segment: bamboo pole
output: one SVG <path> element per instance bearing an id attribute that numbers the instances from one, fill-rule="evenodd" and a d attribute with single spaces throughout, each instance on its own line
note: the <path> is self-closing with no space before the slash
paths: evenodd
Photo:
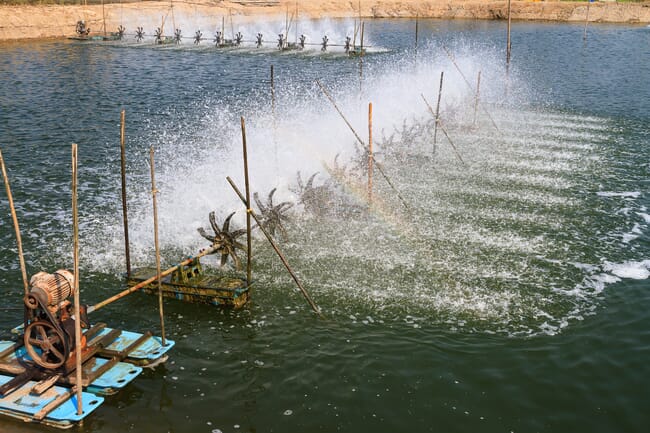
<path id="1" fill-rule="evenodd" d="M 359 57 L 363 57 L 363 33 L 366 26 L 366 23 L 363 21 L 361 21 L 361 51 L 359 51 Z"/>
<path id="2" fill-rule="evenodd" d="M 344 121 L 353 134 L 357 140 L 356 144 L 361 152 L 366 152 L 366 146 L 364 142 L 357 133 L 353 127 L 341 111 L 332 97 L 329 93 L 320 82 L 321 81 L 316 80 L 316 82 L 326 96 Z M 410 208 L 405 200 L 389 178 L 386 174 L 382 167 L 376 160 L 373 155 L 372 159 L 375 165 L 382 176 L 388 184 L 395 192 L 398 198 L 402 203 L 407 210 L 410 210 Z"/>
<path id="3" fill-rule="evenodd" d="M 415 54 L 414 59 L 416 67 L 417 65 L 417 58 L 418 48 L 419 28 L 419 14 L 420 13 L 416 14 L 415 31 Z"/>
<path id="4" fill-rule="evenodd" d="M 278 256 L 303 295 L 311 307 L 314 312 L 320 316 L 323 316 L 320 310 L 314 302 L 309 294 L 303 286 L 291 268 L 288 262 L 271 236 L 262 225 L 254 210 L 248 208 L 248 213 L 252 216 Z M 246 205 L 246 199 L 242 194 L 230 177 L 225 177 L 242 202 Z"/>
<path id="5" fill-rule="evenodd" d="M 232 15 L 232 11 L 233 10 L 229 9 L 229 13 L 231 28 L 232 40 L 236 39 L 235 38 L 234 27 Z"/>
<path id="6" fill-rule="evenodd" d="M 152 145 L 150 148 L 150 167 L 152 191 L 154 227 L 154 237 L 156 261 L 157 279 L 158 286 L 159 310 L 161 329 L 162 345 L 166 346 L 164 319 L 163 308 L 162 285 L 161 281 L 162 275 L 161 276 L 160 254 L 158 234 L 157 202 L 156 197 L 158 190 L 156 189 L 155 178 L 155 168 L 154 149 Z"/>
<path id="7" fill-rule="evenodd" d="M 444 50 L 454 66 L 461 76 L 468 87 L 473 91 L 473 87 L 461 70 L 450 51 L 443 44 L 443 50 Z M 499 129 L 489 111 L 481 103 L 480 105 L 483 109 L 490 120 L 494 128 L 500 133 L 501 133 L 500 129 Z"/>
<path id="8" fill-rule="evenodd" d="M 511 0 L 508 0 L 508 14 L 507 33 L 507 37 L 506 58 L 506 63 L 508 69 L 509 67 L 511 55 Z"/>
<path id="9" fill-rule="evenodd" d="M 156 275 L 129 288 L 128 288 L 117 294 L 88 308 L 86 313 L 91 313 L 128 295 L 154 282 L 160 278 L 162 278 L 172 273 L 178 269 L 191 263 L 195 260 L 204 256 L 216 252 L 215 248 L 210 247 L 199 252 L 196 256 L 190 257 L 171 267 L 161 272 L 159 276 Z"/>
<path id="10" fill-rule="evenodd" d="M 275 121 L 275 96 L 274 75 L 274 65 L 270 65 L 270 81 L 271 93 L 272 111 L 273 117 Z"/>
<path id="11" fill-rule="evenodd" d="M 589 14 L 590 4 L 590 0 L 587 0 L 587 9 L 585 22 L 584 29 L 583 37 L 583 41 L 586 41 L 587 39 L 587 28 L 589 20 Z"/>
<path id="12" fill-rule="evenodd" d="M 359 64 L 360 92 L 360 96 L 363 90 L 363 53 L 364 37 L 364 33 L 365 23 L 361 21 L 361 30 L 360 43 Z"/>
<path id="13" fill-rule="evenodd" d="M 7 195 L 11 213 L 16 236 L 17 246 L 20 265 L 24 288 L 24 293 L 26 296 L 29 292 L 29 283 L 27 277 L 26 267 L 24 257 L 22 246 L 21 234 L 11 191 L 9 179 L 7 175 L 4 159 L 0 149 L 0 166 L 4 180 Z"/>
<path id="14" fill-rule="evenodd" d="M 79 246 L 77 192 L 77 144 L 72 144 L 72 205 L 73 227 L 73 254 L 74 286 L 74 312 L 75 318 L 74 322 L 75 340 L 76 383 L 77 409 L 77 414 L 81 415 L 83 411 L 82 396 L 82 358 L 81 335 L 80 303 L 79 282 Z"/>
<path id="15" fill-rule="evenodd" d="M 283 49 L 287 46 L 287 42 L 289 35 L 288 36 L 289 30 L 289 6 L 288 3 L 286 8 L 285 27 L 285 36 L 283 44 L 284 45 L 280 48 Z"/>
<path id="16" fill-rule="evenodd" d="M 174 35 L 176 31 L 175 20 L 173 5 L 173 0 L 170 0 L 170 9 L 172 17 L 172 22 L 173 30 L 172 28 Z"/>
<path id="17" fill-rule="evenodd" d="M 252 278 L 251 253 L 251 213 L 250 198 L 249 175 L 248 167 L 247 148 L 246 134 L 244 117 L 242 115 L 241 120 L 242 141 L 243 147 L 244 175 L 245 179 L 246 199 L 246 207 L 247 213 L 246 217 L 247 231 L 247 286 L 250 286 Z"/>
<path id="18" fill-rule="evenodd" d="M 465 164 L 458 151 L 456 147 L 450 137 L 448 133 L 438 118 L 437 122 L 450 144 L 453 149 L 456 156 L 459 160 L 461 163 Z M 422 93 L 421 96 L 427 107 L 432 116 L 435 118 L 435 114 L 431 106 L 426 99 Z"/>
<path id="19" fill-rule="evenodd" d="M 372 202 L 373 175 L 373 149 L 372 126 L 372 104 L 370 101 L 368 108 L 368 128 L 369 132 L 368 147 L 368 202 L 370 205 Z"/>
<path id="20" fill-rule="evenodd" d="M 105 9 L 104 0 L 102 0 L 102 8 L 103 26 L 103 32 L 105 38 L 107 35 L 106 24 L 106 20 Z"/>
<path id="21" fill-rule="evenodd" d="M 434 134 L 434 138 L 433 143 L 434 148 L 433 150 L 435 154 L 435 147 L 437 143 L 437 131 L 440 117 L 439 114 L 440 112 L 441 96 L 443 85 L 444 71 L 441 71 L 440 80 L 439 90 L 438 95 L 435 115 Z"/>
<path id="22" fill-rule="evenodd" d="M 126 160 L 125 137 L 125 110 L 121 110 L 121 117 L 120 139 L 121 153 L 121 191 L 122 199 L 123 221 L 125 248 L 125 254 L 127 277 L 131 277 L 130 248 L 128 226 L 128 218 L 126 194 Z"/>
<path id="23" fill-rule="evenodd" d="M 475 101 L 474 110 L 473 127 L 476 127 L 477 117 L 477 112 L 479 101 L 480 89 L 481 75 L 481 71 L 479 71 L 478 74 L 477 85 L 476 90 Z"/>

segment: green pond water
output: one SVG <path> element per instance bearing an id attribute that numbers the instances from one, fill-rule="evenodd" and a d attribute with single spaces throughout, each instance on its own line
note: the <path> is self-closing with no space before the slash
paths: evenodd
<path id="1" fill-rule="evenodd" d="M 240 118 L 245 117 L 252 188 L 264 200 L 275 187 L 274 203 L 292 201 L 286 239 L 279 244 L 325 317 L 315 316 L 259 232 L 253 239 L 254 290 L 250 304 L 238 312 L 167 300 L 164 305 L 167 336 L 177 342 L 166 364 L 143 374 L 120 393 L 111 397 L 75 431 L 92 432 L 646 432 L 650 381 L 650 159 L 650 27 L 590 24 L 585 42 L 582 25 L 514 23 L 511 66 L 505 68 L 505 22 L 421 21 L 416 51 L 413 20 L 367 20 L 364 64 L 343 54 L 342 46 L 319 50 L 323 34 L 339 46 L 353 31 L 352 20 L 298 21 L 310 45 L 302 52 L 277 52 L 274 39 L 285 23 L 254 23 L 236 27 L 248 42 L 238 49 L 218 50 L 211 43 L 213 29 L 202 29 L 207 39 L 195 46 L 189 38 L 178 46 L 156 46 L 150 35 L 137 44 L 129 22 L 125 42 L 44 41 L 0 44 L 0 147 L 6 162 L 21 229 L 28 274 L 72 267 L 70 143 L 79 143 L 81 299 L 91 305 L 125 288 L 119 154 L 120 110 L 127 110 L 127 182 L 132 261 L 135 266 L 154 266 L 153 217 L 148 160 L 150 145 L 155 147 L 161 248 L 164 268 L 208 245 L 195 229 L 209 226 L 208 213 L 214 211 L 220 224 L 231 211 L 236 229 L 245 226 L 245 211 L 224 178 L 229 175 L 243 189 Z M 22 284 L 8 200 L 0 193 L 0 323 L 4 339 L 22 319 Z M 160 330 L 156 297 L 136 293 L 92 314 L 90 320 L 133 331 Z M 362 140 L 368 142 L 368 102 L 373 103 L 373 145 L 381 170 L 373 173 L 373 206 L 367 210 L 365 158 L 353 134 L 315 82 L 325 86 Z M 50 429 L 0 418 L 0 432 L 36 432 Z M 300 186 L 316 173 L 310 185 L 322 195 L 317 207 L 301 203 Z M 435 109 L 442 71 L 444 75 L 438 131 L 423 98 Z M 185 35 L 194 34 L 196 22 L 176 17 Z M 208 272 L 220 272 L 217 257 L 203 261 Z M 253 34 L 263 32 L 269 44 L 255 49 Z M 270 67 L 274 67 L 275 102 L 270 92 Z M 475 90 L 480 71 L 479 105 Z"/>

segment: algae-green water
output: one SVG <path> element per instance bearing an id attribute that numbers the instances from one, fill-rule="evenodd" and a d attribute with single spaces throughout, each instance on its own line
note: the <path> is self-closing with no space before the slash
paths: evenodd
<path id="1" fill-rule="evenodd" d="M 143 374 L 94 412 L 74 432 L 207 432 L 641 432 L 647 429 L 650 380 L 650 193 L 649 189 L 650 27 L 591 24 L 583 41 L 583 25 L 514 23 L 511 67 L 505 66 L 505 22 L 421 21 L 419 45 L 415 48 L 413 20 L 367 20 L 363 68 L 335 45 L 323 53 L 318 45 L 325 34 L 338 45 L 353 32 L 353 21 L 299 21 L 310 43 L 303 52 L 276 52 L 271 36 L 285 23 L 252 23 L 240 28 L 247 40 L 263 28 L 270 43 L 264 48 L 214 49 L 209 38 L 194 46 L 190 38 L 178 46 L 156 46 L 151 39 L 98 44 L 59 40 L 0 44 L 0 141 L 20 222 L 28 274 L 72 266 L 71 187 L 71 142 L 79 145 L 81 299 L 91 305 L 125 288 L 119 154 L 120 110 L 126 110 L 127 184 L 133 266 L 153 266 L 153 216 L 148 160 L 150 146 L 154 146 L 163 267 L 208 245 L 195 229 L 209 226 L 208 215 L 213 210 L 220 224 L 231 211 L 237 229 L 245 225 L 245 210 L 224 178 L 230 176 L 243 188 L 240 117 L 245 117 L 252 190 L 264 201 L 274 187 L 274 203 L 294 201 L 281 249 L 324 315 L 315 316 L 259 232 L 253 240 L 254 290 L 250 304 L 238 312 L 168 300 L 164 304 L 167 337 L 177 341 L 166 364 Z M 0 278 L 3 339 L 22 319 L 22 282 L 8 200 L 0 193 Z M 160 330 L 156 297 L 137 293 L 93 313 L 90 320 L 133 331 Z M 365 155 L 355 137 L 315 82 L 321 81 L 364 143 L 368 136 L 368 102 L 373 103 L 373 145 L 381 171 L 374 167 L 372 207 L 367 208 Z M 300 201 L 300 188 L 315 174 L 310 185 L 324 194 L 317 212 Z M 50 429 L 0 418 L 0 432 L 36 432 Z M 441 71 L 444 75 L 438 132 L 423 98 L 436 110 Z M 204 260 L 208 272 L 219 272 L 217 257 Z M 184 34 L 194 33 L 192 20 L 178 20 Z M 275 66 L 275 104 L 271 101 L 270 66 Z"/>

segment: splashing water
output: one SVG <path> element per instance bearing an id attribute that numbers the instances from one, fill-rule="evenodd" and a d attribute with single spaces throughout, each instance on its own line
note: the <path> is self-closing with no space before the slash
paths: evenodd
<path id="1" fill-rule="evenodd" d="M 647 210 L 638 202 L 639 191 L 608 191 L 608 170 L 615 160 L 611 148 L 617 126 L 612 119 L 567 113 L 551 108 L 538 108 L 532 102 L 539 98 L 514 69 L 506 83 L 505 72 L 493 50 L 455 44 L 451 45 L 458 72 L 437 42 L 421 49 L 417 63 L 409 56 L 368 57 L 361 82 L 354 74 L 324 82 L 364 143 L 359 143 L 309 75 L 298 80 L 279 80 L 274 113 L 267 93 L 252 91 L 246 100 L 239 95 L 207 95 L 185 110 L 170 109 L 163 116 L 151 116 L 130 141 L 129 182 L 130 229 L 133 263 L 152 263 L 152 213 L 146 149 L 155 145 L 162 257 L 174 263 L 182 254 L 191 254 L 206 245 L 195 229 L 207 226 L 208 212 L 215 210 L 220 220 L 235 210 L 234 224 L 243 227 L 245 211 L 224 178 L 230 175 L 242 190 L 243 186 L 239 116 L 245 116 L 252 190 L 263 196 L 276 187 L 275 200 L 297 202 L 283 249 L 325 311 L 390 320 L 409 318 L 420 324 L 445 323 L 471 331 L 528 335 L 543 332 L 552 334 L 595 311 L 605 285 L 623 278 L 648 278 L 649 262 L 617 252 L 648 231 Z M 96 206 L 83 209 L 82 262 L 94 271 L 118 273 L 123 261 L 122 230 L 117 203 L 98 194 Z M 255 270 L 261 285 L 277 289 L 284 277 L 258 232 L 254 246 Z M 373 204 L 368 209 L 366 187 L 368 101 L 373 103 L 374 154 L 390 183 L 375 168 Z M 298 171 L 303 184 L 314 174 L 312 186 L 326 195 L 315 215 L 300 199 Z M 435 107 L 440 71 L 445 71 L 437 141 L 433 141 L 435 122 L 422 97 Z M 106 184 L 116 185 L 117 161 L 96 170 Z M 476 79 L 480 70 L 483 77 L 476 110 Z M 316 25 L 314 32 L 323 32 L 326 22 Z M 335 30 L 345 35 L 347 24 Z M 443 126 L 456 149 L 441 131 Z"/>

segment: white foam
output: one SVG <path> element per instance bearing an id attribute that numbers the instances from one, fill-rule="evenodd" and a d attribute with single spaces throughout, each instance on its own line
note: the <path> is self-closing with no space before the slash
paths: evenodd
<path id="1" fill-rule="evenodd" d="M 605 197 L 611 197 L 632 198 L 638 198 L 641 194 L 639 191 L 621 192 L 600 191 L 596 193 L 598 196 Z"/>
<path id="2" fill-rule="evenodd" d="M 636 261 L 631 261 L 620 263 L 619 264 L 607 262 L 602 266 L 604 270 L 618 277 L 622 278 L 643 280 L 650 278 L 650 260 Z"/>
<path id="3" fill-rule="evenodd" d="M 650 224 L 650 214 L 642 212 L 637 212 L 637 215 L 641 216 L 644 220 L 645 222 L 646 223 Z"/>

